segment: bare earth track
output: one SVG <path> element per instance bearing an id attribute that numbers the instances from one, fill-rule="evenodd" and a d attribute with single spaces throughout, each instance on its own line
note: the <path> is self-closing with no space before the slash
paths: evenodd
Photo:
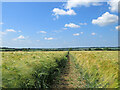
<path id="1" fill-rule="evenodd" d="M 64 70 L 62 71 L 60 76 L 59 79 L 55 81 L 55 82 L 52 86 L 52 88 L 85 88 L 85 81 L 80 79 L 82 78 L 81 77 L 79 71 L 78 73 L 78 69 L 75 68 L 75 64 L 74 63 L 70 58 L 68 54 L 68 61 L 66 66 Z"/>

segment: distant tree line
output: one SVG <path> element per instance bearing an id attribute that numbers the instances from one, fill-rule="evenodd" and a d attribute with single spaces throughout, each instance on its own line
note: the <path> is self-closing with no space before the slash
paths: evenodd
<path id="1" fill-rule="evenodd" d="M 92 47 L 80 48 L 82 47 L 78 48 L 10 48 L 6 47 L 2 47 L 1 46 L 0 51 L 118 51 L 119 50 L 120 52 L 120 48 L 116 47 Z"/>

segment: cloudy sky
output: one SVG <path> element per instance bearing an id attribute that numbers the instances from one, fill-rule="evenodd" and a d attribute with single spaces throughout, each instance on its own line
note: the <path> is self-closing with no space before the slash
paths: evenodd
<path id="1" fill-rule="evenodd" d="M 118 0 L 111 0 L 108 2 L 98 2 L 99 0 L 95 0 L 96 2 L 90 2 L 93 0 L 84 0 L 84 2 L 81 0 L 69 0 L 66 2 L 20 2 L 14 3 L 16 2 L 3 3 L 2 6 L 2 22 L 0 22 L 0 25 L 2 25 L 2 31 L 0 31 L 0 33 L 2 36 L 2 46 L 13 47 L 37 47 L 42 48 L 40 47 L 46 48 L 51 47 L 49 48 L 58 47 L 84 47 L 91 46 L 89 47 L 102 46 L 118 46 L 118 30 L 120 26 L 118 24 Z"/>

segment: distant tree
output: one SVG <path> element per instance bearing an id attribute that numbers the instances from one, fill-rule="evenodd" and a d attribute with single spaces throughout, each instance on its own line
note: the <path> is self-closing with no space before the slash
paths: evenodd
<path id="1" fill-rule="evenodd" d="M 91 48 L 87 49 L 90 51 L 91 51 Z"/>
<path id="2" fill-rule="evenodd" d="M 109 48 L 107 47 L 105 47 L 104 50 L 109 50 Z"/>
<path id="3" fill-rule="evenodd" d="M 102 50 L 102 48 L 97 48 L 94 50 Z"/>
<path id="4" fill-rule="evenodd" d="M 72 47 L 71 49 L 70 47 L 68 51 L 72 51 Z"/>
<path id="5" fill-rule="evenodd" d="M 27 51 L 27 49 L 26 48 L 22 48 L 22 51 Z"/>

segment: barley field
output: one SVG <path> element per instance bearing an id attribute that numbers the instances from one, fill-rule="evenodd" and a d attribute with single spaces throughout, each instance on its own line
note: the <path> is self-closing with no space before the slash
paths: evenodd
<path id="1" fill-rule="evenodd" d="M 67 52 L 2 52 L 2 85 L 3 88 L 45 88 L 49 87 L 49 83 L 51 83 L 51 82 L 55 76 L 57 76 L 60 70 L 60 68 L 64 67 L 65 64 L 67 60 L 66 54 L 67 56 Z"/>
<path id="2" fill-rule="evenodd" d="M 118 82 L 119 84 L 118 77 L 118 73 L 119 69 L 118 68 L 118 52 L 116 51 L 70 51 L 69 53 L 66 51 L 42 51 L 28 52 L 18 51 L 16 52 L 2 52 L 2 87 L 5 88 L 47 88 L 51 87 L 60 88 L 66 87 L 67 88 L 118 88 Z M 54 78 L 58 78 L 57 80 Z"/>
<path id="3" fill-rule="evenodd" d="M 116 51 L 74 51 L 70 52 L 70 54 L 71 57 L 73 61 L 74 60 L 76 66 L 79 70 L 79 71 L 82 76 L 83 77 L 80 77 L 84 79 L 86 83 L 86 87 L 89 88 L 118 88 L 118 70 L 119 72 L 118 63 L 118 52 Z"/>

